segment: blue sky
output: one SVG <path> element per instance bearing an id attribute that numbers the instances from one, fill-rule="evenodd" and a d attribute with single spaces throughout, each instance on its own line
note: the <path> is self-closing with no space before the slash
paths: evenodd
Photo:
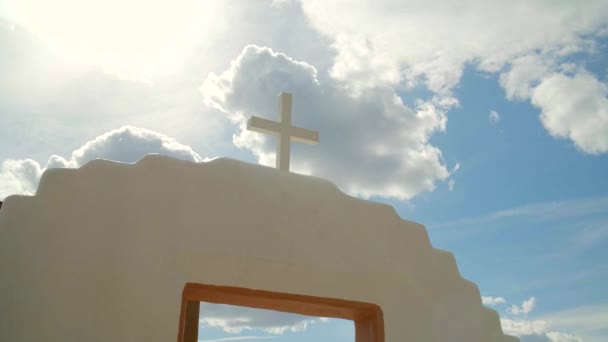
<path id="1" fill-rule="evenodd" d="M 478 285 L 486 304 L 499 312 L 505 332 L 520 336 L 522 341 L 603 341 L 608 339 L 608 297 L 603 285 L 608 283 L 608 33 L 608 4 L 604 1 L 566 2 L 526 1 L 501 2 L 469 0 L 458 6 L 449 1 L 349 1 L 347 7 L 339 1 L 261 1 L 257 2 L 180 0 L 152 5 L 142 1 L 92 1 L 89 5 L 63 0 L 50 3 L 40 0 L 0 0 L 0 200 L 12 194 L 34 194 L 41 172 L 50 167 L 78 167 L 95 157 L 134 163 L 146 153 L 160 153 L 198 162 L 221 156 L 274 166 L 275 140 L 243 129 L 250 114 L 275 119 L 279 91 L 293 92 L 293 124 L 320 131 L 319 146 L 292 144 L 292 171 L 327 178 L 352 195 L 392 204 L 402 217 L 425 224 L 434 246 L 454 253 L 461 273 Z M 317 320 L 303 329 L 272 334 L 267 323 L 233 334 L 229 323 L 219 327 L 202 326 L 206 341 L 234 337 L 271 336 L 273 341 L 327 340 L 332 341 L 352 340 L 351 322 Z M 277 314 L 276 326 L 296 327 L 304 321 Z M 217 322 L 230 322 L 229 316 L 215 317 Z"/>

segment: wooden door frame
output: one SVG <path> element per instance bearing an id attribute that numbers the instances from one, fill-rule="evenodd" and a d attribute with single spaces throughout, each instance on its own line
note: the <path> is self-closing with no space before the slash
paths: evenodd
<path id="1" fill-rule="evenodd" d="M 197 342 L 198 333 L 200 302 L 206 302 L 220 304 L 234 305 L 321 317 L 347 319 L 355 322 L 355 342 L 384 342 L 384 326 L 382 310 L 378 305 L 369 303 L 339 299 L 282 293 L 236 287 L 211 285 L 192 283 L 187 283 L 182 293 L 182 298 L 178 337 L 178 342 Z"/>

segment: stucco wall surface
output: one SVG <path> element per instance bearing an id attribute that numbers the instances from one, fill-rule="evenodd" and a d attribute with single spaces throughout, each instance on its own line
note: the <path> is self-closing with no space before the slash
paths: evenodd
<path id="1" fill-rule="evenodd" d="M 401 219 L 390 206 L 349 197 L 328 181 L 228 159 L 218 159 L 205 163 L 193 163 L 160 156 L 148 156 L 133 165 L 99 160 L 93 161 L 78 169 L 52 169 L 45 172 L 35 196 L 9 196 L 0 211 L 0 341 L 134 341 L 176 341 L 182 290 L 187 281 L 376 303 L 383 309 L 386 341 L 514 341 L 518 339 L 503 335 L 497 313 L 482 306 L 478 287 L 461 277 L 452 254 L 432 247 L 423 225 Z"/>

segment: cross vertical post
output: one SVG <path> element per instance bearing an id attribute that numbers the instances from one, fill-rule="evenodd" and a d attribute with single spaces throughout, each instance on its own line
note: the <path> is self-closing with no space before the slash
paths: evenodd
<path id="1" fill-rule="evenodd" d="M 289 171 L 291 137 L 285 127 L 291 127 L 291 117 L 292 95 L 288 93 L 281 93 L 280 98 L 280 103 L 279 107 L 280 113 L 281 130 L 279 139 L 278 148 L 276 159 L 276 168 Z"/>
<path id="2" fill-rule="evenodd" d="M 248 119 L 247 124 L 247 129 L 253 131 L 278 136 L 278 140 L 276 156 L 276 168 L 285 171 L 289 171 L 290 159 L 290 147 L 292 138 L 296 141 L 311 144 L 316 144 L 319 140 L 319 136 L 318 132 L 292 126 L 291 121 L 292 94 L 284 92 L 280 93 L 279 109 L 280 115 L 278 122 L 265 119 L 253 116 Z"/>

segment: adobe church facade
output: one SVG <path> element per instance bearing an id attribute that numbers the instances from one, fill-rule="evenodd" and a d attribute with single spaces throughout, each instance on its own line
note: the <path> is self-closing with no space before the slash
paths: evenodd
<path id="1" fill-rule="evenodd" d="M 482 306 L 477 285 L 462 278 L 451 253 L 433 248 L 423 225 L 401 219 L 391 206 L 349 197 L 331 183 L 320 179 L 229 159 L 218 159 L 205 163 L 194 163 L 151 154 L 133 165 L 95 159 L 79 169 L 53 169 L 45 171 L 35 196 L 10 196 L 4 201 L 0 214 L 0 341 L 133 341 L 162 342 L 188 339 L 184 324 L 187 314 L 184 291 L 186 284 L 223 287 L 256 293 L 285 294 L 274 299 L 282 311 L 297 311 L 297 300 L 327 299 L 336 306 L 328 315 L 341 313 L 340 304 L 376 308 L 375 317 L 351 316 L 355 320 L 373 319 L 371 325 L 358 325 L 357 341 L 518 341 L 503 334 L 497 312 Z M 223 301 L 221 296 L 209 297 L 211 301 Z M 238 304 L 239 295 L 227 299 Z"/>

